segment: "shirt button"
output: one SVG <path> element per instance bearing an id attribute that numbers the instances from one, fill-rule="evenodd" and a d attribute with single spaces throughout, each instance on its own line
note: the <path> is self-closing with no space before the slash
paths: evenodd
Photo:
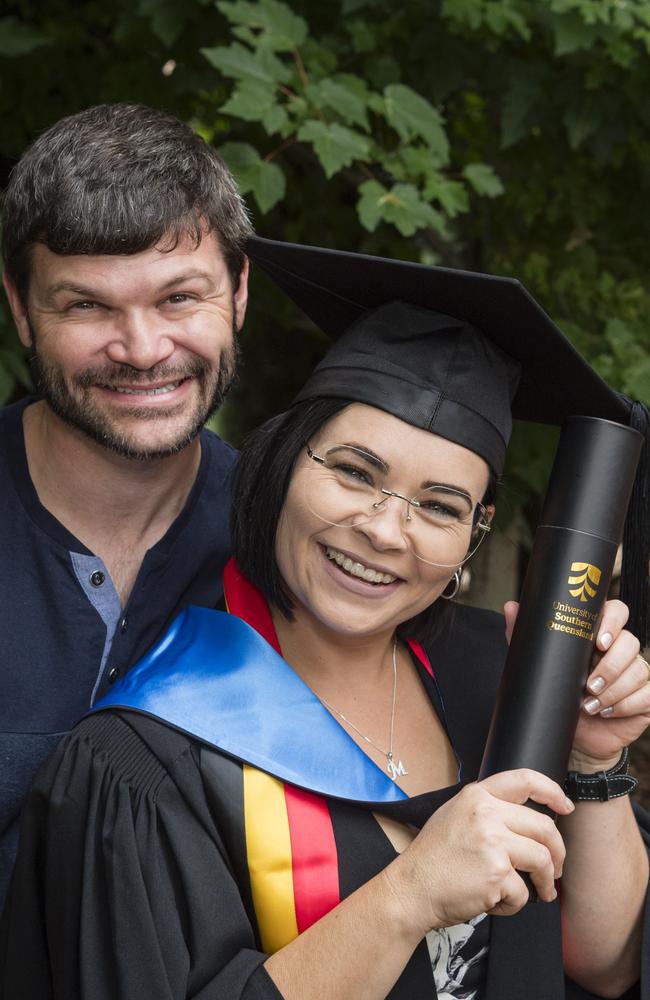
<path id="1" fill-rule="evenodd" d="M 102 572 L 97 570 L 92 573 L 90 577 L 90 582 L 94 587 L 98 587 L 102 586 L 105 581 L 105 574 Z"/>
<path id="2" fill-rule="evenodd" d="M 109 672 L 107 678 L 109 683 L 112 684 L 118 679 L 120 672 L 117 667 L 113 667 Z"/>
<path id="3" fill-rule="evenodd" d="M 128 625 L 128 621 L 127 617 L 123 617 L 121 621 L 120 622 L 120 632 L 125 633 L 127 629 Z"/>

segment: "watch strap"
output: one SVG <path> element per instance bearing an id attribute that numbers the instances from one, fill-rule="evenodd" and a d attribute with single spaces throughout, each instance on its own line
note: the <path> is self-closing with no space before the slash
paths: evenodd
<path id="1" fill-rule="evenodd" d="M 625 747 L 618 762 L 610 770 L 587 774 L 574 771 L 569 771 L 565 780 L 564 791 L 573 802 L 588 801 L 606 801 L 627 795 L 636 789 L 638 782 L 636 778 L 629 774 L 629 748 Z"/>

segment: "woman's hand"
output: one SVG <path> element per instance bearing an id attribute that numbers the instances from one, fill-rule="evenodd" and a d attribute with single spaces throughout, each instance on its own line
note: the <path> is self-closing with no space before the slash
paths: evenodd
<path id="1" fill-rule="evenodd" d="M 617 599 L 606 602 L 599 629 L 598 636 L 569 764 L 569 770 L 587 771 L 608 769 L 617 762 L 623 748 L 636 740 L 650 724 L 650 669 L 639 653 L 639 641 L 624 628 L 628 618 L 628 607 Z M 510 638 L 518 609 L 516 602 L 508 602 L 505 607 L 506 619 L 506 635 Z"/>
<path id="2" fill-rule="evenodd" d="M 561 875 L 565 852 L 561 836 L 550 816 L 524 805 L 530 799 L 561 815 L 569 814 L 574 807 L 557 784 L 538 772 L 521 769 L 501 773 L 466 786 L 431 817 L 411 844 L 384 872 L 390 889 L 401 901 L 408 927 L 421 937 L 430 929 L 460 923 L 485 912 L 503 915 L 513 914 L 524 906 L 530 894 L 518 871 L 529 872 L 541 900 L 550 901 L 556 897 L 555 880 Z"/>

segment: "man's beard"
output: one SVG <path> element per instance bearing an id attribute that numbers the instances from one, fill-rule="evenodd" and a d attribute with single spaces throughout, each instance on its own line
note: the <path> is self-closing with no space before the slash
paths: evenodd
<path id="1" fill-rule="evenodd" d="M 45 364 L 38 351 L 37 341 L 32 330 L 33 351 L 29 361 L 35 387 L 52 411 L 62 420 L 102 446 L 123 457 L 136 460 L 164 458 L 180 452 L 194 440 L 207 420 L 220 407 L 233 383 L 239 357 L 239 347 L 234 329 L 233 340 L 221 353 L 219 367 L 216 373 L 208 362 L 198 357 L 182 365 L 157 365 L 145 372 L 127 365 L 108 365 L 78 372 L 71 380 L 76 393 L 71 391 L 59 367 Z M 176 382 L 187 378 L 194 378 L 199 390 L 199 400 L 187 416 L 185 425 L 175 438 L 161 445 L 145 447 L 115 426 L 112 417 L 93 401 L 89 391 L 90 387 L 137 384 L 139 388 L 163 380 Z M 139 406 L 135 395 L 132 407 L 119 406 L 123 416 L 138 419 L 142 425 L 171 419 L 181 410 L 183 403 L 155 407 Z"/>

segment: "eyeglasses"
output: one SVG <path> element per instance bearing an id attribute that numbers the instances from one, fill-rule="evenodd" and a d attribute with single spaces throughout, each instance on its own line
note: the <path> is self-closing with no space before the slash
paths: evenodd
<path id="1" fill-rule="evenodd" d="M 482 503 L 473 504 L 470 495 L 448 486 L 432 484 L 411 498 L 387 487 L 387 467 L 374 456 L 354 446 L 336 444 L 328 446 L 320 456 L 306 443 L 307 454 L 313 462 L 304 483 L 304 500 L 311 512 L 325 523 L 335 526 L 360 526 L 381 515 L 392 500 L 404 501 L 404 532 L 410 539 L 414 555 L 423 562 L 443 568 L 457 568 L 473 555 L 490 529 L 489 514 Z"/>

